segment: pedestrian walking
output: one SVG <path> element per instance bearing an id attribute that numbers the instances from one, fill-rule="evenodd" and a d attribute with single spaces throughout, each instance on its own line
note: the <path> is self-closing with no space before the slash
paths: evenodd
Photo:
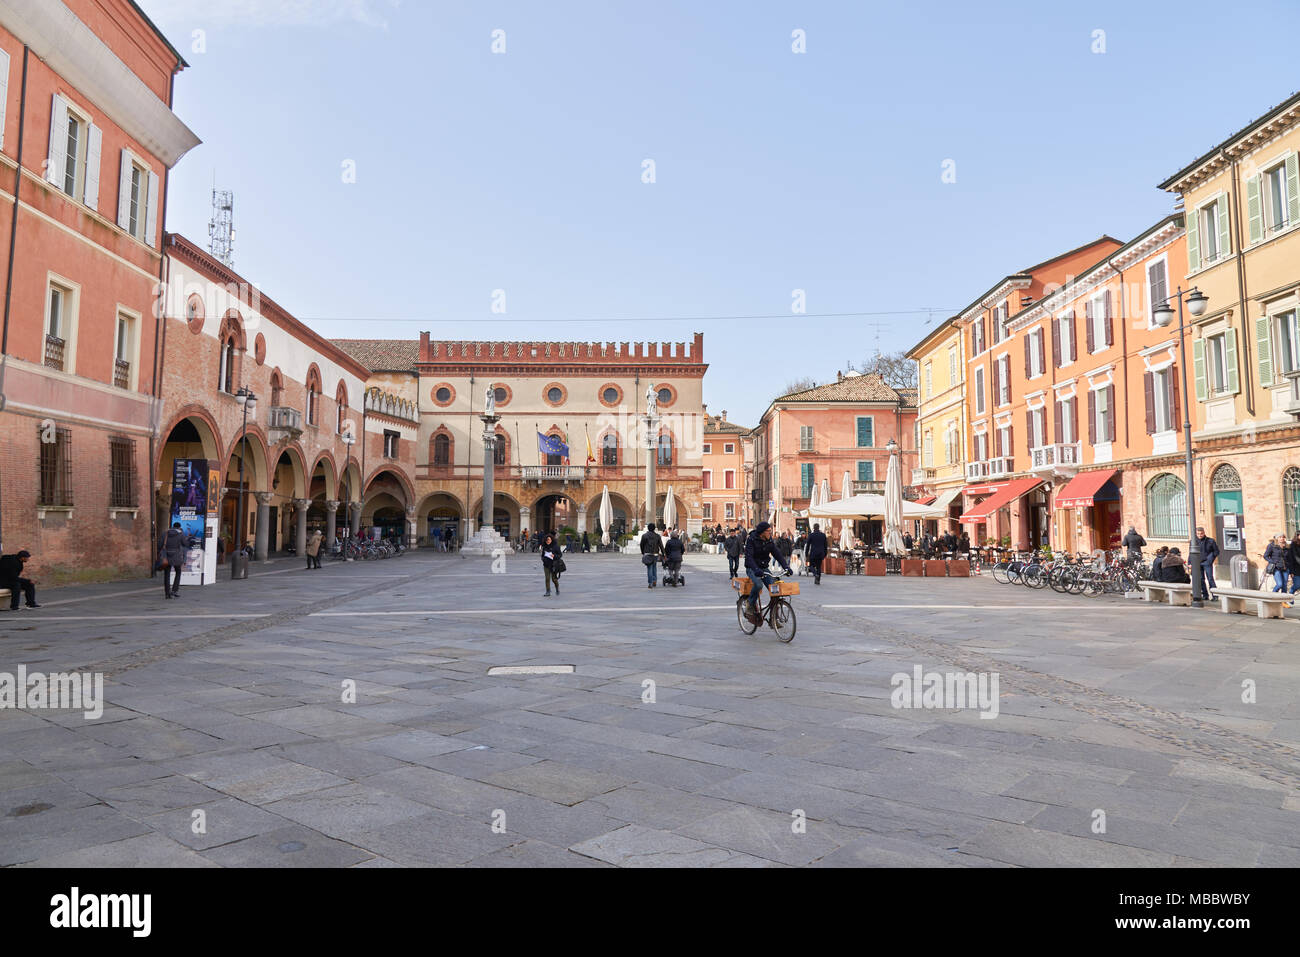
<path id="1" fill-rule="evenodd" d="M 317 529 L 312 532 L 307 541 L 306 545 L 307 569 L 319 569 L 321 566 L 319 554 L 322 546 L 322 533 Z"/>
<path id="2" fill-rule="evenodd" d="M 663 552 L 664 548 L 662 540 L 656 532 L 656 525 L 652 522 L 648 526 L 639 543 L 642 561 L 646 568 L 647 574 L 648 588 L 655 588 L 657 583 L 657 576 L 658 556 Z"/>
<path id="3" fill-rule="evenodd" d="M 584 531 L 582 537 L 582 546 L 581 551 L 584 553 L 590 553 L 590 544 L 588 532 Z"/>
<path id="4" fill-rule="evenodd" d="M 1297 532 L 1287 549 L 1287 570 L 1291 578 L 1291 585 L 1290 594 L 1294 595 L 1300 592 L 1300 531 Z"/>
<path id="5" fill-rule="evenodd" d="M 0 557 L 0 588 L 8 589 L 10 593 L 10 610 L 18 610 L 20 606 L 20 591 L 25 598 L 27 608 L 40 608 L 35 598 L 35 586 L 34 581 L 23 576 L 24 566 L 31 557 L 31 553 L 25 549 L 16 553 Z"/>
<path id="6" fill-rule="evenodd" d="M 742 552 L 744 540 L 740 529 L 733 529 L 724 541 L 724 549 L 728 560 L 729 578 L 733 579 L 737 577 L 739 562 Z"/>
<path id="7" fill-rule="evenodd" d="M 179 597 L 180 577 L 187 550 L 190 544 L 190 537 L 183 532 L 179 522 L 175 522 L 164 534 L 160 544 L 159 561 L 163 575 L 163 581 L 166 598 Z"/>
<path id="8" fill-rule="evenodd" d="M 1136 562 L 1141 561 L 1142 557 L 1142 548 L 1146 546 L 1147 542 L 1136 530 L 1134 526 L 1130 526 L 1121 543 L 1127 550 L 1127 555 L 1130 560 Z"/>
<path id="9" fill-rule="evenodd" d="M 559 549 L 552 535 L 546 534 L 540 548 L 544 570 L 544 578 L 546 585 L 545 597 L 549 597 L 551 593 L 551 587 L 554 583 L 555 595 L 559 596 L 559 573 L 556 566 L 557 562 L 562 560 L 559 557 Z"/>
<path id="10" fill-rule="evenodd" d="M 1214 563 L 1220 553 L 1219 545 L 1215 539 L 1206 535 L 1203 527 L 1197 527 L 1196 533 L 1200 548 L 1200 582 L 1202 594 L 1213 599 L 1213 592 L 1217 587 L 1214 576 Z"/>
<path id="11" fill-rule="evenodd" d="M 815 524 L 812 532 L 808 538 L 806 555 L 814 576 L 814 584 L 819 585 L 822 573 L 822 564 L 828 552 L 828 543 L 826 535 L 821 531 L 819 524 Z"/>

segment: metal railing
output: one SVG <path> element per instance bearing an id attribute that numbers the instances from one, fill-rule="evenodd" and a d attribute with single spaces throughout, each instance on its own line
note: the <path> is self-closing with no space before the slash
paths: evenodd
<path id="1" fill-rule="evenodd" d="M 1080 460 L 1078 443 L 1057 443 L 1031 449 L 1031 461 L 1030 470 L 1035 471 L 1064 466 L 1077 466 Z"/>
<path id="2" fill-rule="evenodd" d="M 268 426 L 269 430 L 296 433 L 302 432 L 302 411 L 293 408 L 278 406 L 272 406 L 269 410 Z"/>
<path id="3" fill-rule="evenodd" d="M 1286 407 L 1286 411 L 1290 414 L 1294 416 L 1300 417 L 1300 370 L 1295 370 L 1283 373 L 1283 376 L 1290 381 L 1290 395 Z"/>
<path id="4" fill-rule="evenodd" d="M 544 466 L 519 466 L 519 476 L 526 481 L 582 481 L 586 478 L 584 466 L 564 465 L 546 465 Z"/>
<path id="5" fill-rule="evenodd" d="M 115 387 L 123 389 L 129 388 L 131 364 L 127 361 L 119 358 L 114 360 L 114 378 L 113 383 Z"/>
<path id="6" fill-rule="evenodd" d="M 66 340 L 56 336 L 47 334 L 45 341 L 44 358 L 44 365 L 64 372 Z"/>

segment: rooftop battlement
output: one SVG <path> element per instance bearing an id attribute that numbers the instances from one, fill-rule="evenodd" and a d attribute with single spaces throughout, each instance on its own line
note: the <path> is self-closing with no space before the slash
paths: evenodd
<path id="1" fill-rule="evenodd" d="M 487 361 L 508 362 L 530 361 L 606 365 L 610 363 L 625 363 L 631 365 L 642 363 L 698 365 L 703 363 L 703 333 L 695 333 L 693 342 L 621 342 L 554 342 L 432 340 L 428 332 L 421 332 L 418 362 L 422 364 L 473 364 Z"/>

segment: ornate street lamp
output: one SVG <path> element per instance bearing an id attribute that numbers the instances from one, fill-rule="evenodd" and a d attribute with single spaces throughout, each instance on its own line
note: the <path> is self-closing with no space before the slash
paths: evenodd
<path id="1" fill-rule="evenodd" d="M 1188 530 L 1189 536 L 1188 565 L 1192 580 L 1192 597 L 1194 606 L 1201 606 L 1205 597 L 1201 590 L 1201 576 L 1200 553 L 1195 532 L 1195 500 L 1191 435 L 1191 420 L 1189 404 L 1183 307 L 1185 296 L 1187 309 L 1194 318 L 1204 315 L 1209 305 L 1209 299 L 1195 287 L 1185 291 L 1180 287 L 1167 299 L 1152 308 L 1152 319 L 1156 326 L 1165 327 L 1171 324 L 1175 311 L 1170 302 L 1176 299 L 1178 303 L 1177 309 L 1180 353 L 1179 368 L 1183 406 L 1186 499 L 1188 507 Z"/>
<path id="2" fill-rule="evenodd" d="M 350 458 L 352 445 L 357 441 L 350 428 L 344 431 L 342 438 L 346 448 L 345 457 L 345 473 L 347 466 L 347 462 Z M 347 525 L 346 539 L 351 539 L 351 490 L 349 486 L 348 493 L 348 498 L 346 515 Z"/>
<path id="3" fill-rule="evenodd" d="M 247 451 L 246 431 L 248 416 L 256 412 L 257 397 L 253 392 L 245 387 L 241 387 L 234 397 L 243 411 L 243 421 L 241 429 L 241 440 L 242 446 L 239 471 L 240 485 L 238 500 L 237 518 L 238 536 L 237 534 L 238 549 L 241 565 L 246 561 L 246 516 L 244 510 L 244 492 L 245 488 L 244 467 Z M 234 568 L 232 564 L 232 578 L 234 573 Z"/>

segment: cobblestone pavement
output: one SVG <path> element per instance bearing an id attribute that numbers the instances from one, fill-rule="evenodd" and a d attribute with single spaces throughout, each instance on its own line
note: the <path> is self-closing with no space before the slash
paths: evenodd
<path id="1" fill-rule="evenodd" d="M 487 561 L 418 552 L 386 561 L 301 570 L 295 561 L 254 567 L 250 580 L 183 589 L 180 601 L 163 601 L 158 585 L 142 582 L 47 591 L 40 611 L 0 612 L 0 672 L 102 671 L 107 702 L 98 720 L 70 710 L 0 710 L 0 864 L 47 866 L 784 866 L 1300 865 L 1300 620 L 1271 621 L 1116 598 L 1069 597 L 976 579 L 824 578 L 820 588 L 804 578 L 795 642 L 781 645 L 766 627 L 749 639 L 739 631 L 723 558 L 690 556 L 686 588 L 649 590 L 634 556 L 573 556 L 559 596 L 544 598 L 537 556 L 513 556 L 498 576 Z M 894 708 L 892 676 L 921 672 L 998 674 L 995 718 L 978 709 Z M 493 665 L 575 665 L 574 674 L 490 676 Z"/>

